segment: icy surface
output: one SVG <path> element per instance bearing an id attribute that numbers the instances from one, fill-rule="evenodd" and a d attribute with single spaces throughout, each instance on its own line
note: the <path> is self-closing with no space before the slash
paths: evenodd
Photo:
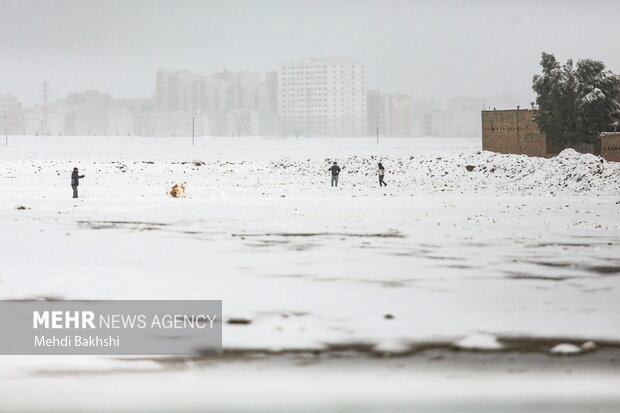
<path id="1" fill-rule="evenodd" d="M 246 318 L 250 323 L 224 325 L 225 349 L 283 351 L 299 349 L 325 351 L 335 346 L 365 345 L 377 352 L 401 352 L 424 343 L 467 343 L 470 336 L 482 331 L 499 339 L 517 337 L 593 340 L 600 342 L 620 340 L 620 165 L 569 150 L 552 159 L 479 152 L 479 139 L 382 139 L 378 147 L 373 139 L 321 139 L 199 138 L 193 148 L 189 138 L 162 139 L 65 137 L 11 138 L 9 147 L 0 147 L 0 298 L 129 299 L 223 299 L 225 318 Z M 46 358 L 0 358 L 0 373 L 41 368 Z M 70 171 L 76 165 L 85 176 L 80 185 L 80 200 L 71 200 Z M 334 159 L 343 167 L 339 188 L 330 188 L 327 168 Z M 173 183 L 186 183 L 187 197 L 174 199 L 165 193 Z M 375 166 L 380 160 L 387 169 L 387 188 L 379 189 Z M 81 359 L 99 369 L 101 361 Z"/>

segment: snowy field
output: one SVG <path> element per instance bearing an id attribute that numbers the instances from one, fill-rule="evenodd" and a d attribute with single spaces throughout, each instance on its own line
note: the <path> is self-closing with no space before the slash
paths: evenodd
<path id="1" fill-rule="evenodd" d="M 225 357 L 180 364 L 153 359 L 90 357 L 0 357 L 0 399 L 10 400 L 11 411 L 27 411 L 39 402 L 56 402 L 59 410 L 68 407 L 50 393 L 68 380 L 85 394 L 109 384 L 110 372 L 118 384 L 136 377 L 164 395 L 154 371 L 180 383 L 184 393 L 223 376 L 240 386 L 264 379 L 265 395 L 287 382 L 305 398 L 315 397 L 303 387 L 303 364 L 344 407 L 347 395 L 370 405 L 378 400 L 357 397 L 364 386 L 384 386 L 392 401 L 411 402 L 407 380 L 429 389 L 433 383 L 455 391 L 473 403 L 485 397 L 475 385 L 469 394 L 453 377 L 450 353 L 486 357 L 483 365 L 493 365 L 481 379 L 475 363 L 454 367 L 465 381 L 481 380 L 496 399 L 518 397 L 529 388 L 534 402 L 544 389 L 597 401 L 589 411 L 616 411 L 619 402 L 620 326 L 620 165 L 568 150 L 552 160 L 481 152 L 479 139 L 434 138 L 402 139 L 319 139 L 197 138 L 193 147 L 190 138 L 64 137 L 10 137 L 9 147 L 0 147 L 0 299 L 223 299 L 225 323 L 223 336 Z M 344 371 L 366 368 L 386 378 L 388 384 L 368 380 L 350 392 L 334 384 L 350 380 Z M 80 184 L 80 199 L 71 199 L 70 172 L 75 165 L 85 177 Z M 330 188 L 328 168 L 334 159 L 343 167 L 338 188 Z M 187 197 L 175 200 L 165 193 L 173 183 L 186 183 Z M 235 411 L 224 396 L 232 390 L 220 381 L 217 393 L 222 411 Z M 378 188 L 376 164 L 380 161 L 387 168 L 387 188 Z M 26 386 L 34 386 L 42 395 L 38 402 L 23 396 Z M 443 368 L 415 365 L 436 356 Z M 442 396 L 422 391 L 429 407 Z M 432 380 L 421 379 L 419 370 L 432 369 Z M 549 365 L 553 380 L 537 368 Z M 501 388 L 496 377 L 515 385 Z M 508 373 L 524 368 L 525 377 Z M 559 357 L 562 352 L 577 353 L 575 357 Z M 593 377 L 605 385 L 590 386 Z M 586 371 L 576 377 L 566 371 Z M 77 381 L 75 374 L 88 374 Z"/>

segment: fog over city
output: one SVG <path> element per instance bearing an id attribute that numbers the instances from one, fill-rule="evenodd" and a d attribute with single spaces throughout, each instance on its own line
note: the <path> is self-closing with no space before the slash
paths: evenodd
<path id="1" fill-rule="evenodd" d="M 381 136 L 392 137 L 433 136 L 480 137 L 480 109 L 528 107 L 535 100 L 531 87 L 532 76 L 538 72 L 542 51 L 555 54 L 559 60 L 591 58 L 604 61 L 612 71 L 619 72 L 620 56 L 616 47 L 618 8 L 614 1 L 563 1 L 560 9 L 555 1 L 352 1 L 104 1 L 1 1 L 0 54 L 3 75 L 0 79 L 0 114 L 9 135 L 231 136 Z"/>
<path id="2" fill-rule="evenodd" d="M 616 1 L 562 1 L 561 9 L 556 1 L 359 1 L 83 1 L 19 1 L 3 0 L 0 4 L 0 60 L 2 64 L 0 94 L 12 94 L 28 105 L 38 102 L 41 82 L 48 80 L 52 98 L 87 89 L 99 89 L 117 98 L 153 96 L 156 69 L 186 69 L 199 73 L 233 70 L 270 71 L 289 59 L 316 57 L 344 57 L 354 59 L 366 64 L 368 88 L 410 94 L 414 97 L 444 100 L 457 96 L 490 96 L 510 93 L 527 105 L 531 99 L 530 85 L 532 75 L 537 72 L 541 50 L 552 52 L 560 58 L 593 58 L 603 60 L 614 72 L 620 70 L 620 54 L 617 50 L 618 6 Z"/>

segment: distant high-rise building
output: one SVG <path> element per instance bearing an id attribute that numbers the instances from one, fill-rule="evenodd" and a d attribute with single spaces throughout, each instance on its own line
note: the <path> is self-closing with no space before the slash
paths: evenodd
<path id="1" fill-rule="evenodd" d="M 264 79 L 261 83 L 259 89 L 258 109 L 259 113 L 259 131 L 261 136 L 273 136 L 278 134 L 278 81 L 277 72 L 267 72 Z"/>
<path id="2" fill-rule="evenodd" d="M 378 131 L 381 136 L 396 137 L 408 137 L 413 136 L 412 125 L 412 113 L 411 96 L 400 94 L 383 94 L 377 91 L 368 91 L 367 96 L 367 134 L 374 137 Z"/>
<path id="3" fill-rule="evenodd" d="M 65 115 L 67 111 L 66 101 L 60 100 L 51 104 L 46 107 L 42 106 L 38 106 L 25 110 L 25 133 L 28 135 L 65 135 Z"/>
<path id="4" fill-rule="evenodd" d="M 387 136 L 398 137 L 412 137 L 412 112 L 411 96 L 402 94 L 390 94 L 387 101 L 388 107 L 388 132 Z"/>
<path id="5" fill-rule="evenodd" d="M 214 106 L 210 103 L 210 117 L 214 119 L 212 134 L 224 136 L 235 136 L 239 135 L 252 136 L 259 135 L 259 100 L 260 74 L 247 71 L 234 72 L 230 70 L 212 74 L 209 78 L 210 90 L 214 95 L 208 97 L 209 102 L 214 102 Z"/>
<path id="6" fill-rule="evenodd" d="M 472 97 L 457 97 L 450 100 L 448 104 L 448 110 L 452 119 L 452 124 L 453 132 L 448 136 L 465 137 L 476 137 L 481 136 L 481 126 L 478 115 L 483 107 L 488 98 Z"/>
<path id="7" fill-rule="evenodd" d="M 145 127 L 150 123 L 154 123 L 148 128 L 158 135 L 187 135 L 192 133 L 191 123 L 194 118 L 194 133 L 224 136 L 259 135 L 259 104 L 260 74 L 247 71 L 224 71 L 207 76 L 195 74 L 187 70 L 159 70 L 156 77 L 156 113 L 142 116 L 139 123 Z M 196 129 L 197 119 L 201 128 Z"/>
<path id="8" fill-rule="evenodd" d="M 367 127 L 366 77 L 364 65 L 348 59 L 307 59 L 291 61 L 280 66 L 278 73 L 278 109 L 281 125 L 281 130 L 284 135 L 323 136 L 365 136 Z"/>
<path id="9" fill-rule="evenodd" d="M 175 111 L 186 111 L 190 112 L 199 110 L 201 102 L 201 88 L 204 83 L 204 77 L 199 75 L 194 74 L 188 70 L 159 70 L 156 75 L 156 106 L 158 110 Z"/>
<path id="10" fill-rule="evenodd" d="M 433 113 L 440 108 L 439 102 L 433 99 L 423 98 L 412 99 L 412 136 L 436 136 L 433 126 Z"/>
<path id="11" fill-rule="evenodd" d="M 109 118 L 112 105 L 112 100 L 109 94 L 105 93 L 101 93 L 95 90 L 89 90 L 81 93 L 72 93 L 67 96 L 67 110 L 64 117 L 64 125 L 65 133 L 69 135 L 106 135 L 110 133 L 108 129 L 109 123 Z"/>
<path id="12" fill-rule="evenodd" d="M 258 109 L 258 99 L 260 78 L 260 74 L 247 71 L 236 72 L 230 71 L 223 71 L 225 72 L 213 73 L 208 80 L 218 82 L 220 86 L 217 90 L 218 94 L 218 110 L 229 110 L 254 111 Z"/>
<path id="13" fill-rule="evenodd" d="M 24 110 L 21 103 L 14 97 L 10 95 L 0 95 L 0 126 L 1 124 L 0 134 L 3 135 L 6 133 L 14 135 L 24 134 L 25 130 L 24 114 Z"/>
<path id="14" fill-rule="evenodd" d="M 209 79 L 205 76 L 193 73 L 188 70 L 159 70 L 156 74 L 156 84 L 155 107 L 153 111 L 140 113 L 134 121 L 143 134 L 158 136 L 190 136 L 194 133 L 199 136 L 207 134 L 209 122 L 206 115 L 210 91 Z"/>
<path id="15" fill-rule="evenodd" d="M 388 116 L 385 95 L 375 90 L 369 90 L 367 93 L 367 132 L 368 136 L 374 136 L 378 133 L 382 136 L 386 136 L 387 126 L 387 120 Z"/>

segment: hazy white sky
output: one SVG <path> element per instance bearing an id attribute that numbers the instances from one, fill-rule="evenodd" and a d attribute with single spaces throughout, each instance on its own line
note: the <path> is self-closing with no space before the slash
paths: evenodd
<path id="1" fill-rule="evenodd" d="M 602 60 L 616 73 L 620 72 L 620 1 L 524 0 L 519 1 L 453 0 L 383 0 L 239 1 L 73 0 L 0 0 L 0 94 L 14 94 L 27 104 L 36 103 L 42 81 L 47 79 L 54 97 L 90 88 L 108 92 L 115 97 L 149 97 L 155 91 L 155 71 L 160 68 L 185 68 L 204 74 L 225 69 L 234 70 L 270 71 L 288 59 L 308 57 L 350 57 L 366 63 L 369 88 L 409 93 L 416 97 L 434 97 L 441 101 L 456 96 L 485 96 L 508 93 L 523 99 L 526 106 L 531 99 L 531 76 L 537 72 L 541 51 L 553 52 L 559 58 L 593 58 Z"/>

